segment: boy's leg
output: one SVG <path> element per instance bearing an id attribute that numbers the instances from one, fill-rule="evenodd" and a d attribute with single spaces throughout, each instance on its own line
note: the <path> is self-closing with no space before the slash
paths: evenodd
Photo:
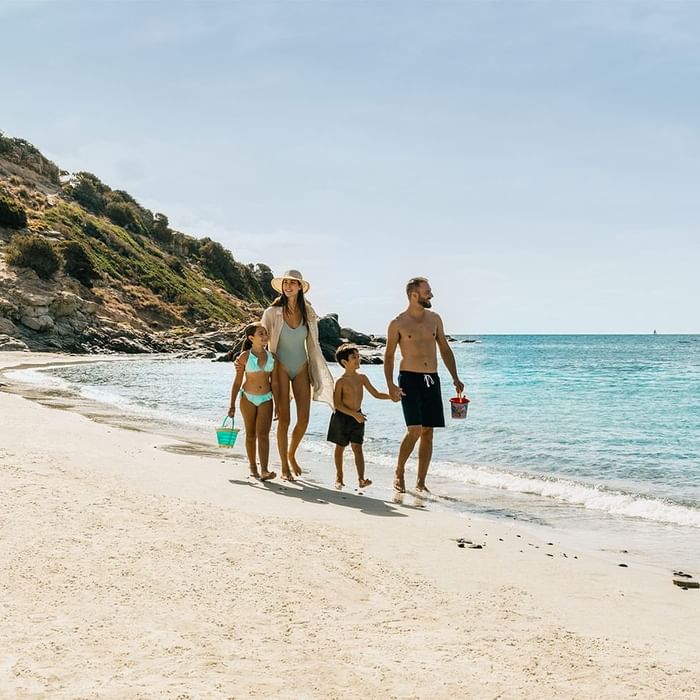
<path id="1" fill-rule="evenodd" d="M 244 394 L 241 394 L 240 403 L 240 409 L 243 416 L 246 434 L 245 445 L 247 455 L 249 462 L 250 474 L 255 477 L 259 477 L 256 461 L 256 425 L 257 407 L 249 401 Z"/>
<path id="2" fill-rule="evenodd" d="M 365 465 L 362 444 L 358 443 L 351 443 L 351 447 L 354 455 L 358 478 L 358 483 L 361 488 L 371 485 L 372 481 L 365 478 Z"/>
<path id="3" fill-rule="evenodd" d="M 334 455 L 335 466 L 336 470 L 336 482 L 335 484 L 336 488 L 341 488 L 344 486 L 343 479 L 343 456 L 345 447 L 341 445 L 336 444 Z"/>
<path id="4" fill-rule="evenodd" d="M 276 473 L 268 470 L 269 456 L 269 435 L 272 423 L 273 407 L 273 401 L 270 400 L 258 406 L 256 424 L 257 443 L 260 468 L 261 479 L 266 480 L 274 478 Z"/>

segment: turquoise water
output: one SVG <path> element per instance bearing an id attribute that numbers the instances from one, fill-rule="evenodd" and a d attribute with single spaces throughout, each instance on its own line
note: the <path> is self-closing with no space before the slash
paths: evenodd
<path id="1" fill-rule="evenodd" d="M 473 343 L 454 342 L 452 346 L 471 401 L 467 421 L 451 421 L 437 433 L 429 483 L 454 506 L 509 514 L 545 523 L 610 527 L 611 522 L 646 522 L 696 535 L 700 524 L 700 336 L 482 336 Z M 53 379 L 91 398 L 121 406 L 125 410 L 190 426 L 209 439 L 226 412 L 233 366 L 203 360 L 139 359 L 51 369 Z M 388 485 L 404 426 L 399 405 L 366 397 L 364 408 L 368 415 L 365 450 L 374 478 Z M 328 457 L 328 474 L 317 476 L 331 484 L 333 475 L 330 445 L 324 440 L 330 411 L 323 404 L 315 404 L 304 447 Z M 362 366 L 377 388 L 385 388 L 382 366 Z M 445 405 L 452 389 L 447 372 L 441 367 Z"/>

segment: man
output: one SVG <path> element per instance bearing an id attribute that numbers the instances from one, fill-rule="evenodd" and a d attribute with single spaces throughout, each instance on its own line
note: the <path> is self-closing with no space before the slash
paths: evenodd
<path id="1" fill-rule="evenodd" d="M 400 446 L 393 488 L 400 493 L 405 493 L 405 465 L 419 439 L 417 491 L 428 491 L 425 481 L 432 455 L 433 428 L 445 426 L 439 378 L 437 372 L 437 360 L 436 345 L 453 380 L 457 393 L 462 394 L 464 387 L 457 374 L 454 356 L 445 336 L 442 320 L 439 315 L 429 310 L 433 296 L 428 280 L 422 277 L 413 277 L 407 283 L 408 308 L 389 323 L 384 362 L 385 375 L 389 394 L 394 402 L 401 400 L 407 431 Z M 394 360 L 397 344 L 400 350 L 401 358 L 398 385 L 393 382 Z"/>

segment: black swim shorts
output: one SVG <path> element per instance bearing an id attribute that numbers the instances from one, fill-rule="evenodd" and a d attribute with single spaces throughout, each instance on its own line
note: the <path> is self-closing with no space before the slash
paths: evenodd
<path id="1" fill-rule="evenodd" d="M 444 427 L 445 423 L 439 377 L 437 373 L 423 373 L 400 371 L 398 379 L 398 385 L 403 391 L 405 395 L 401 397 L 401 402 L 405 421 L 407 426 L 437 427 Z"/>
<path id="2" fill-rule="evenodd" d="M 341 446 L 345 447 L 350 443 L 359 444 L 363 443 L 365 428 L 365 424 L 358 422 L 354 417 L 336 410 L 331 417 L 328 430 L 327 440 Z"/>

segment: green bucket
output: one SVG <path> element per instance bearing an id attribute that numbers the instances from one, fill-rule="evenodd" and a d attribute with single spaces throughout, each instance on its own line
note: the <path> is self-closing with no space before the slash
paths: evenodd
<path id="1" fill-rule="evenodd" d="M 226 448 L 230 448 L 235 445 L 239 429 L 234 427 L 234 421 L 233 417 L 225 416 L 222 426 L 216 429 L 218 446 Z M 226 423 L 230 419 L 231 423 L 230 427 L 227 427 Z"/>

